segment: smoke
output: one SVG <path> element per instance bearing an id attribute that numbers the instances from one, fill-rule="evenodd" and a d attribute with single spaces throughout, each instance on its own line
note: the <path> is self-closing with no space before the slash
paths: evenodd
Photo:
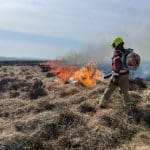
<path id="1" fill-rule="evenodd" d="M 128 40 L 128 42 L 130 46 L 131 47 L 140 55 L 141 59 L 141 64 L 138 70 L 133 72 L 131 72 L 131 76 L 135 77 L 139 77 L 144 79 L 145 80 L 150 81 L 150 40 L 149 42 L 150 36 L 149 32 L 150 28 L 150 24 L 146 24 L 144 25 L 142 27 L 142 25 L 135 31 L 137 32 L 134 32 L 130 33 Z"/>
<path id="2" fill-rule="evenodd" d="M 143 78 L 145 80 L 150 81 L 150 62 L 145 61 L 143 62 L 142 63 L 137 71 L 135 71 L 131 72 L 131 77 L 136 77 Z"/>
<path id="3" fill-rule="evenodd" d="M 96 42 L 92 44 L 90 44 L 82 49 L 78 50 L 73 50 L 62 58 L 68 62 L 68 63 L 80 65 L 92 60 L 97 63 L 98 67 L 103 69 L 102 70 L 105 72 L 111 71 L 111 59 L 113 51 L 113 50 L 110 45 L 110 43 L 113 37 L 117 35 L 122 37 L 124 39 L 125 43 L 125 48 L 131 48 L 140 55 L 141 59 L 141 64 L 138 70 L 130 73 L 134 77 L 139 77 L 144 79 L 145 80 L 150 80 L 150 40 L 149 42 L 150 36 L 149 32 L 150 28 L 150 24 L 147 23 L 135 28 L 128 28 L 119 29 L 115 30 L 115 28 L 109 29 L 109 33 L 98 35 L 102 38 L 97 38 Z"/>
<path id="4" fill-rule="evenodd" d="M 144 60 L 150 61 L 150 40 L 149 42 L 150 36 L 149 32 L 150 30 L 150 25 L 144 25 L 146 26 L 142 26 L 139 30 L 137 28 L 137 31 L 132 32 L 128 38 L 128 44 L 132 47 L 141 55 L 142 61 L 146 61 Z"/>
<path id="5" fill-rule="evenodd" d="M 82 51 L 80 52 L 75 51 L 75 50 L 67 54 L 63 59 L 65 61 L 69 64 L 83 65 L 84 64 L 87 62 L 92 60 L 93 61 L 97 64 L 98 69 L 102 70 L 105 73 L 111 72 L 111 64 L 112 50 L 109 45 L 107 48 L 105 45 L 100 45 L 102 46 L 89 46 Z M 134 78 L 137 77 L 142 78 L 145 80 L 150 81 L 150 61 L 144 61 L 142 58 L 141 63 L 141 64 L 138 70 L 130 72 L 130 77 Z M 143 44 L 143 48 L 145 51 L 147 47 L 146 44 L 148 44 L 148 39 L 147 42 L 146 41 L 142 41 L 140 46 L 142 47 Z M 141 53 L 144 54 L 140 57 L 144 58 L 144 55 L 149 55 L 149 53 L 147 54 Z M 139 40 L 135 40 L 137 44 L 137 48 L 139 46 L 138 41 Z M 135 50 L 137 53 L 136 49 Z M 139 54 L 139 51 L 138 52 Z"/>
<path id="6" fill-rule="evenodd" d="M 101 45 L 90 45 L 84 48 L 84 50 L 78 51 L 74 50 L 67 54 L 63 57 L 61 59 L 66 61 L 67 63 L 71 64 L 75 64 L 80 65 L 90 61 L 96 62 L 94 63 L 99 64 L 106 62 L 111 59 L 112 52 L 111 48 L 106 46 L 103 44 Z"/>

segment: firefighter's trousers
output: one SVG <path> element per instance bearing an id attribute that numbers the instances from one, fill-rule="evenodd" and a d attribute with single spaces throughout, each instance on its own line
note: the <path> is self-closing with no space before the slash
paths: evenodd
<path id="1" fill-rule="evenodd" d="M 129 75 L 128 74 L 126 75 L 121 75 L 119 76 L 118 85 L 116 85 L 112 82 L 112 78 L 110 81 L 108 87 L 105 91 L 103 95 L 103 100 L 104 98 L 107 102 L 109 100 L 114 90 L 119 86 L 124 96 L 124 103 L 128 103 L 130 101 L 129 98 L 129 91 L 128 93 L 129 87 Z"/>

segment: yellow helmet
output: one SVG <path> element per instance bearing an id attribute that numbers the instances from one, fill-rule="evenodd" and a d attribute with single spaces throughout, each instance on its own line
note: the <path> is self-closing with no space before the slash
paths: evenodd
<path id="1" fill-rule="evenodd" d="M 123 43 L 124 45 L 124 42 L 122 38 L 120 37 L 115 37 L 113 40 L 111 45 L 114 47 L 116 47 L 120 44 Z"/>

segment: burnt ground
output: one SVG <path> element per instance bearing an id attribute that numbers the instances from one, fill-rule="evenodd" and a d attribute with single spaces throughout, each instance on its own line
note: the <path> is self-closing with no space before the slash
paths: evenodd
<path id="1" fill-rule="evenodd" d="M 70 150 L 111 150 L 115 149 L 122 150 L 129 150 L 133 149 L 142 150 L 140 149 L 149 150 L 150 148 L 150 90 L 149 83 L 146 83 L 147 87 L 131 82 L 130 95 L 135 104 L 133 108 L 129 110 L 123 108 L 122 101 L 122 96 L 118 89 L 114 94 L 107 109 L 100 109 L 98 106 L 98 101 L 107 86 L 107 82 L 99 82 L 94 88 L 87 88 L 80 85 L 67 84 L 61 85 L 55 82 L 55 77 L 49 76 L 47 71 L 43 71 L 38 65 L 37 63 L 31 64 L 12 64 L 2 64 L 0 68 L 0 149 L 9 150 Z"/>

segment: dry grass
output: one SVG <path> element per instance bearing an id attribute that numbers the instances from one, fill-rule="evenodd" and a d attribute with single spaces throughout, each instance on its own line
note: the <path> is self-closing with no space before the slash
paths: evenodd
<path id="1" fill-rule="evenodd" d="M 60 85 L 54 82 L 55 78 L 49 74 L 46 69 L 42 70 L 37 66 L 2 66 L 0 69 L 0 125 L 0 149 L 13 150 L 13 149 L 18 150 L 62 150 L 70 149 L 75 150 L 79 149 L 84 150 L 93 150 L 118 149 L 122 150 L 127 149 L 127 150 L 136 149 L 144 149 L 148 150 L 150 147 L 150 137 L 149 133 L 150 117 L 150 92 L 149 88 L 145 89 L 139 88 L 138 85 L 134 86 L 132 82 L 132 91 L 130 93 L 136 107 L 128 111 L 122 108 L 122 97 L 118 91 L 113 94 L 108 109 L 100 109 L 98 106 L 98 100 L 104 91 L 107 85 L 105 82 L 99 82 L 94 88 L 87 88 L 70 84 Z"/>

